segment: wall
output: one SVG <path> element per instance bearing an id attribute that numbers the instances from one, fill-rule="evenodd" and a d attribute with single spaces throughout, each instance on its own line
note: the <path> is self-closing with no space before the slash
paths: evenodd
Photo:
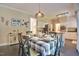
<path id="1" fill-rule="evenodd" d="M 17 27 L 15 28 L 9 25 L 8 27 L 5 23 L 7 20 L 11 20 L 11 18 L 13 18 L 24 19 L 26 22 L 28 19 L 28 18 L 27 14 L 14 10 L 13 10 L 3 7 L 0 6 L 0 17 L 4 17 L 4 22 L 3 24 L 0 20 L 0 45 L 6 45 L 8 42 L 8 33 L 13 31 L 15 29 L 19 29 L 19 31 L 23 32 L 25 34 L 26 29 L 25 26 Z"/>
<path id="2" fill-rule="evenodd" d="M 77 28 L 77 22 L 75 17 L 67 17 L 66 21 L 60 24 L 67 26 L 66 27 L 66 31 L 64 35 L 65 39 L 76 40 L 77 40 L 77 32 L 67 32 L 68 30 L 68 28 Z"/>
<path id="3" fill-rule="evenodd" d="M 72 27 L 77 27 L 76 18 L 74 17 L 67 17 L 66 21 L 61 24 L 64 24 L 67 28 Z"/>
<path id="4" fill-rule="evenodd" d="M 76 14 L 77 18 L 77 47 L 76 47 L 79 53 L 79 16 L 78 18 L 79 14 L 79 12 L 78 10 Z"/>
<path id="5" fill-rule="evenodd" d="M 1 23 L 1 20 L 0 23 L 0 45 L 6 45 L 8 42 L 8 33 L 13 31 L 15 29 L 19 29 L 20 32 L 23 32 L 23 34 L 26 34 L 25 31 L 30 29 L 23 27 L 25 26 L 17 27 L 13 27 L 9 25 L 10 26 L 5 25 L 6 20 L 7 21 L 12 19 L 11 18 L 24 19 L 26 21 L 30 20 L 31 15 L 30 15 L 27 13 L 22 12 L 18 11 L 15 9 L 13 9 L 9 7 L 7 7 L 0 5 L 0 17 L 4 17 L 5 21 L 4 23 Z M 38 19 L 38 28 L 40 28 L 45 27 L 42 25 L 44 25 L 49 22 L 47 21 L 49 20 L 53 17 L 49 17 L 45 16 L 44 18 Z M 4 33 L 5 33 L 5 34 L 4 35 Z"/>

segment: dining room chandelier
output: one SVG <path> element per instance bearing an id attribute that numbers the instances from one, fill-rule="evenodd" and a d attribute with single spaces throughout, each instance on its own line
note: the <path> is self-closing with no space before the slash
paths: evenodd
<path id="1" fill-rule="evenodd" d="M 39 6 L 39 10 L 35 15 L 36 18 L 40 17 L 44 17 L 44 13 L 40 10 L 40 2 L 38 8 Z"/>

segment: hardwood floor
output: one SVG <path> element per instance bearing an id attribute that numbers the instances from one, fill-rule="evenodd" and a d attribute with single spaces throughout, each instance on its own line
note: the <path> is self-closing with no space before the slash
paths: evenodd
<path id="1" fill-rule="evenodd" d="M 76 44 L 72 44 L 72 41 L 68 40 L 65 40 L 65 46 L 62 50 L 61 52 L 61 56 L 79 56 L 79 55 L 76 51 Z M 17 45 L 5 46 L 1 46 L 0 49 L 0 56 L 18 56 L 18 43 Z"/>
<path id="2" fill-rule="evenodd" d="M 0 49 L 0 56 L 18 56 L 18 45 L 13 45 L 9 46 L 1 46 Z"/>
<path id="3" fill-rule="evenodd" d="M 61 52 L 62 55 L 65 56 L 79 56 L 78 52 L 76 50 L 76 44 L 73 44 L 71 40 L 65 40 L 65 45 Z"/>

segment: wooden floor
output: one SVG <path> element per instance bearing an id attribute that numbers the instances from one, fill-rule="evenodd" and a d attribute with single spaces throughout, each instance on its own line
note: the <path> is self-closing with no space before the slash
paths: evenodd
<path id="1" fill-rule="evenodd" d="M 61 56 L 79 56 L 79 55 L 76 51 L 76 44 L 72 44 L 71 41 L 67 40 L 65 40 L 65 46 L 62 50 L 61 52 Z M 0 49 L 0 56 L 18 56 L 18 45 L 14 45 L 10 46 L 1 46 Z M 33 52 L 32 51 L 32 53 L 33 53 Z"/>
<path id="2" fill-rule="evenodd" d="M 9 46 L 1 46 L 0 49 L 0 56 L 18 56 L 18 45 L 13 45 Z"/>
<path id="3" fill-rule="evenodd" d="M 76 50 L 76 44 L 73 44 L 71 40 L 65 40 L 65 45 L 61 52 L 61 55 L 68 56 L 79 56 L 79 54 Z"/>

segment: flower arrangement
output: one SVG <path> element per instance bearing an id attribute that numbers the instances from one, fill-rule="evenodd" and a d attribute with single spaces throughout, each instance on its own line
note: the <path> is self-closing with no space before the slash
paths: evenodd
<path id="1" fill-rule="evenodd" d="M 66 27 L 64 26 L 60 26 L 60 30 L 61 32 L 65 32 L 66 31 Z"/>

